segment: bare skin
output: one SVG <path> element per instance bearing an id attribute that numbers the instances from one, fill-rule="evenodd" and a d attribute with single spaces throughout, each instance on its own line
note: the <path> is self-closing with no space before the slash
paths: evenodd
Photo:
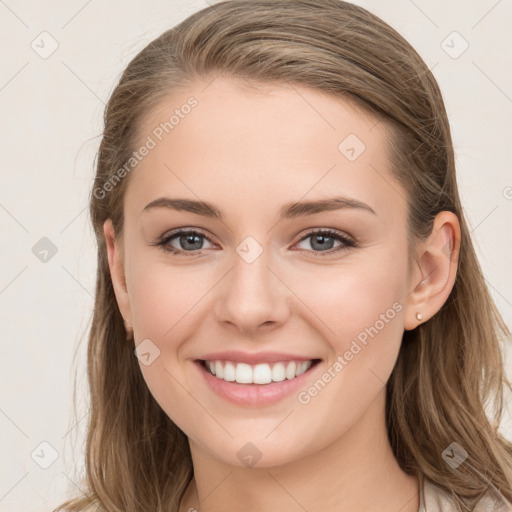
<path id="1" fill-rule="evenodd" d="M 195 476 L 181 503 L 180 512 L 195 508 L 202 512 L 261 511 L 417 512 L 419 505 L 419 480 L 401 470 L 390 447 L 385 426 L 385 386 L 398 356 L 404 330 L 417 328 L 419 311 L 425 322 L 441 308 L 451 292 L 456 274 L 461 232 L 456 216 L 447 211 L 437 215 L 431 236 L 416 246 L 417 259 L 408 270 L 406 193 L 392 175 L 386 149 L 387 134 L 384 124 L 354 109 L 349 103 L 310 89 L 284 85 L 253 89 L 223 76 L 210 82 L 196 83 L 184 92 L 175 92 L 147 115 L 140 130 L 141 145 L 157 126 L 193 95 L 199 104 L 155 146 L 131 174 L 124 205 L 124 237 L 116 239 L 110 220 L 104 227 L 114 288 L 122 316 L 133 327 L 135 346 L 148 338 L 161 353 L 150 365 L 140 365 L 150 391 L 166 413 L 189 437 Z M 321 359 L 306 378 L 301 402 L 296 392 L 271 405 L 239 406 L 218 395 L 199 376 L 195 360 L 205 353 L 222 350 L 286 352 Z M 336 197 L 354 198 L 372 208 L 343 208 L 279 220 L 280 209 L 287 203 Z M 222 219 L 164 208 L 144 209 L 151 201 L 163 197 L 208 201 L 222 211 Z M 174 255 L 153 244 L 175 228 L 195 228 L 203 234 L 201 249 L 192 249 L 177 236 L 166 245 L 188 254 Z M 371 325 L 376 331 L 317 394 L 308 391 L 353 345 Z M 329 228 L 356 242 L 356 247 L 347 247 L 338 239 L 328 240 L 330 254 L 323 255 L 311 228 Z M 242 258 L 236 248 L 250 235 L 263 251 L 251 264 Z M 237 455 L 251 442 L 262 457 L 250 468 Z M 365 149 L 353 137 L 347 147 L 339 144 L 354 133 Z"/>

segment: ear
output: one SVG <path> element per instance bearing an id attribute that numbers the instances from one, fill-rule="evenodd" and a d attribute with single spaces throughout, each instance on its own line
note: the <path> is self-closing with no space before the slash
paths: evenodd
<path id="1" fill-rule="evenodd" d="M 113 287 L 120 312 L 124 319 L 127 331 L 132 331 L 132 315 L 128 291 L 125 277 L 122 250 L 119 239 L 116 239 L 114 228 L 111 219 L 107 219 L 104 223 L 103 228 L 108 254 L 108 260 Z"/>
<path id="2" fill-rule="evenodd" d="M 451 293 L 455 280 L 457 271 L 460 246 L 460 227 L 458 219 L 454 213 L 447 211 L 443 211 L 436 216 L 432 231 L 428 238 L 418 246 L 417 256 L 411 276 L 410 289 L 406 302 L 404 317 L 404 330 L 411 330 L 435 315 L 441 308 Z M 417 313 L 421 313 L 422 319 L 418 321 Z"/>

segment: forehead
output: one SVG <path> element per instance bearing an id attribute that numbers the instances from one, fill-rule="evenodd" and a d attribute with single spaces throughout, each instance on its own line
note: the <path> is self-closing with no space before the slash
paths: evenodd
<path id="1" fill-rule="evenodd" d="M 355 197 L 381 212 L 399 207 L 404 198 L 390 171 L 388 157 L 388 134 L 386 125 L 346 100 L 294 84 L 267 84 L 262 87 L 225 77 L 218 77 L 209 82 L 196 82 L 185 90 L 170 94 L 142 120 L 138 132 L 138 146 L 151 139 L 152 148 L 132 173 L 125 201 L 140 212 L 146 204 L 160 196 L 199 198 L 216 203 L 230 200 L 239 210 L 254 211 L 258 207 L 275 211 L 284 203 L 305 197 L 312 198 L 332 196 L 334 192 Z"/>

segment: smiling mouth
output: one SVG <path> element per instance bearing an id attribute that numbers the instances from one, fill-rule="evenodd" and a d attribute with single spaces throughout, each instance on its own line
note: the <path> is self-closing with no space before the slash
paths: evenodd
<path id="1" fill-rule="evenodd" d="M 241 384 L 249 384 L 262 385 L 292 380 L 307 372 L 321 361 L 321 359 L 313 359 L 306 361 L 285 361 L 269 363 L 263 363 L 251 365 L 246 363 L 228 361 L 214 360 L 209 361 L 203 360 L 198 361 L 207 372 L 220 380 Z"/>

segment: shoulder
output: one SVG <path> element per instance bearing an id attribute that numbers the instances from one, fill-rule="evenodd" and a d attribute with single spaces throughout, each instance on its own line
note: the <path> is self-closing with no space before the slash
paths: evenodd
<path id="1" fill-rule="evenodd" d="M 418 512 L 457 512 L 457 509 L 450 494 L 422 475 L 420 475 L 420 507 Z M 478 501 L 472 512 L 512 512 L 512 504 L 503 498 L 503 500 L 497 500 L 489 495 L 486 495 Z"/>

